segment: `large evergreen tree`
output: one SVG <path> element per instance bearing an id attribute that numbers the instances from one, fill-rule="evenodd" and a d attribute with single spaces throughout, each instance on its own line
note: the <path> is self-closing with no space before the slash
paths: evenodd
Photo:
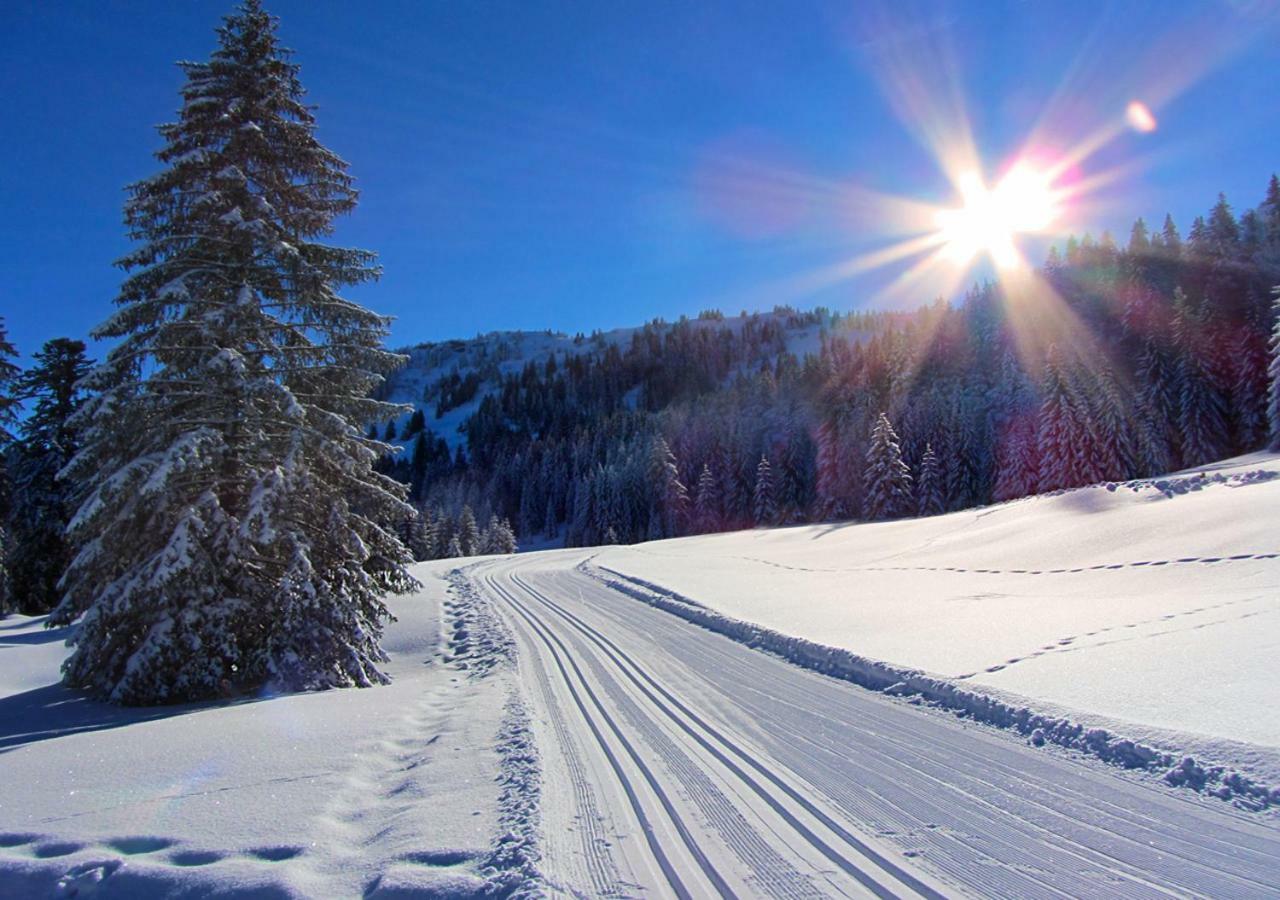
<path id="1" fill-rule="evenodd" d="M 394 525 L 410 515 L 401 486 L 371 471 L 382 446 L 360 435 L 359 426 L 400 414 L 399 408 L 370 399 L 370 392 L 400 359 L 381 348 L 389 321 L 340 296 L 337 289 L 377 278 L 375 254 L 326 245 L 335 217 L 352 209 L 358 199 L 343 161 L 320 144 L 291 53 L 278 45 L 277 24 L 254 0 L 247 0 L 218 28 L 218 46 L 208 62 L 181 62 L 186 78 L 178 121 L 160 126 L 162 172 L 131 186 L 125 219 L 139 247 L 118 263 L 127 273 L 114 314 L 94 335 L 119 342 L 87 380 L 94 395 L 74 421 L 85 442 L 67 472 L 85 486 L 85 496 L 68 532 L 77 551 L 64 579 L 65 597 L 50 621 L 64 624 L 83 614 L 64 673 L 67 683 L 120 703 L 157 703 L 206 697 L 269 683 L 290 690 L 381 683 L 379 636 L 388 613 L 381 595 L 413 585 Z"/>
<path id="2" fill-rule="evenodd" d="M 40 614 L 50 611 L 59 601 L 57 586 L 69 560 L 65 532 L 72 506 L 72 484 L 57 476 L 78 448 L 75 433 L 69 422 L 83 400 L 78 385 L 90 368 L 83 341 L 59 338 L 47 342 L 34 356 L 35 364 L 18 379 L 18 392 L 31 404 L 31 414 L 21 425 L 22 438 L 9 452 L 13 490 L 10 516 L 8 566 L 15 605 L 26 614 Z"/>
<path id="3" fill-rule="evenodd" d="M 1051 348 L 1045 365 L 1042 401 L 1037 430 L 1037 455 L 1039 463 L 1039 491 L 1045 492 L 1078 486 L 1087 482 L 1090 474 L 1083 455 L 1090 448 L 1090 439 L 1085 425 L 1083 413 L 1073 392 L 1056 348 Z"/>

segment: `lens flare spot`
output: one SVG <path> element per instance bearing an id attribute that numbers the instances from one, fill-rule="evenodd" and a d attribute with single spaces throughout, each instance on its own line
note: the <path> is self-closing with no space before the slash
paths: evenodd
<path id="1" fill-rule="evenodd" d="M 1130 102 L 1126 108 L 1125 118 L 1128 123 L 1134 130 L 1143 133 L 1150 133 L 1156 130 L 1158 124 L 1154 115 L 1148 107 L 1140 101 L 1136 100 Z"/>

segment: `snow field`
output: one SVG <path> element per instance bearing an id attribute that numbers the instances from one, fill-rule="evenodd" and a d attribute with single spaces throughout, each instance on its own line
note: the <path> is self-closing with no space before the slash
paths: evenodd
<path id="1" fill-rule="evenodd" d="M 86 701 L 57 685 L 64 633 L 44 631 L 38 619 L 9 620 L 0 626 L 0 898 L 65 895 L 137 898 L 257 893 L 267 897 L 465 895 L 524 881 L 532 802 L 536 801 L 536 758 L 527 758 L 527 728 L 513 696 L 509 668 L 478 663 L 498 641 L 462 646 L 445 603 L 447 565 L 440 563 L 415 567 L 423 591 L 391 602 L 397 618 L 385 635 L 392 686 L 251 699 L 220 705 L 122 710 Z"/>
<path id="2" fill-rule="evenodd" d="M 1097 486 L 932 518 L 870 524 L 835 524 L 704 536 L 601 550 L 592 563 L 693 603 L 733 621 L 823 648 L 835 648 L 890 672 L 910 672 L 957 692 L 993 698 L 1014 711 L 1023 706 L 1088 727 L 1106 727 L 1131 739 L 1236 767 L 1280 788 L 1280 712 L 1272 695 L 1280 637 L 1280 549 L 1272 530 L 1280 505 L 1280 458 L 1258 453 L 1200 471 L 1151 482 Z"/>

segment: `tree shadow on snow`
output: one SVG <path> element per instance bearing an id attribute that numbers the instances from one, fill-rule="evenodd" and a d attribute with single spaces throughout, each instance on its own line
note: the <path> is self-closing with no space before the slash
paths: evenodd
<path id="1" fill-rule="evenodd" d="M 190 705 L 144 708 L 123 708 L 93 700 L 57 682 L 0 698 L 0 754 L 41 741 L 70 735 L 119 727 L 139 722 L 169 717 L 198 707 Z"/>
<path id="2" fill-rule="evenodd" d="M 36 645 L 50 643 L 56 641 L 65 641 L 70 631 L 69 627 L 49 629 L 40 628 L 18 633 L 10 634 L 5 632 L 14 630 L 14 626 L 5 627 L 0 625 L 0 646 L 9 645 Z M 30 627 L 29 622 L 22 622 L 17 625 L 26 628 Z"/>

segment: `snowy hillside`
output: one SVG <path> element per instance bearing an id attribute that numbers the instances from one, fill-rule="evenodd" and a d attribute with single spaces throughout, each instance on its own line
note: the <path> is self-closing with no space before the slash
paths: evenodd
<path id="1" fill-rule="evenodd" d="M 935 517 L 869 524 L 840 524 L 739 532 L 604 549 L 592 560 L 596 566 L 651 583 L 734 619 L 910 670 L 920 670 L 983 693 L 1020 698 L 1037 711 L 1060 709 L 1095 725 L 1118 721 L 1121 733 L 1233 763 L 1258 767 L 1280 782 L 1280 711 L 1273 699 L 1280 637 L 1280 546 L 1274 530 L 1280 505 L 1280 456 L 1257 453 L 1160 480 L 1100 485 Z"/>
<path id="2" fill-rule="evenodd" d="M 398 350 L 409 358 L 405 365 L 390 375 L 380 396 L 388 401 L 409 405 L 424 412 L 427 430 L 444 440 L 452 451 L 466 442 L 459 428 L 478 410 L 483 399 L 497 389 L 502 376 L 518 374 L 529 363 L 541 368 L 553 357 L 561 366 L 569 357 L 597 355 L 612 347 L 624 350 L 643 328 L 627 327 L 587 335 L 568 335 L 562 332 L 496 331 L 470 339 L 427 343 Z M 695 329 L 728 331 L 739 335 L 747 321 L 777 323 L 784 333 L 783 348 L 799 358 L 818 353 L 823 327 L 784 308 L 770 313 L 725 317 L 702 317 L 686 322 Z M 455 406 L 446 401 L 436 415 L 446 394 L 445 382 L 454 374 L 463 380 L 473 376 L 476 382 L 474 393 L 468 388 L 465 400 Z M 397 445 L 406 446 L 412 439 L 402 437 L 409 419 L 408 413 L 397 420 Z M 657 321 L 646 327 L 660 336 L 668 332 L 673 325 Z"/>

